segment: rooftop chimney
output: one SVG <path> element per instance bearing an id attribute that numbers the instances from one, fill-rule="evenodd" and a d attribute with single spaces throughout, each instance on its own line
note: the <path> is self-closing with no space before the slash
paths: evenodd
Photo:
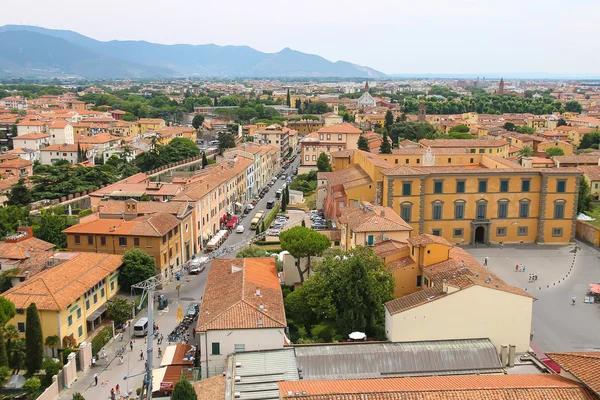
<path id="1" fill-rule="evenodd" d="M 255 292 L 256 296 L 260 296 L 261 294 L 261 293 L 260 289 L 256 289 L 256 294 Z"/>
<path id="2" fill-rule="evenodd" d="M 385 217 L 385 210 L 382 209 L 380 213 L 381 217 Z"/>

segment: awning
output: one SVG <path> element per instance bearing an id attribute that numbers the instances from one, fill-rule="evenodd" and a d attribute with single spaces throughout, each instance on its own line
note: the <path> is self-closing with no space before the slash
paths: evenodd
<path id="1" fill-rule="evenodd" d="M 209 236 L 210 237 L 208 233 L 204 232 L 202 235 L 202 239 L 205 240 L 209 240 Z"/>
<path id="2" fill-rule="evenodd" d="M 239 208 L 243 208 L 243 204 L 242 204 L 238 202 L 236 202 L 235 205 Z"/>
<path id="3" fill-rule="evenodd" d="M 107 305 L 105 304 L 99 307 L 99 308 L 86 318 L 86 321 L 93 321 L 100 317 L 102 313 L 104 313 L 107 309 Z"/>
<path id="4" fill-rule="evenodd" d="M 600 284 L 590 284 L 590 291 L 591 293 L 600 294 Z"/>

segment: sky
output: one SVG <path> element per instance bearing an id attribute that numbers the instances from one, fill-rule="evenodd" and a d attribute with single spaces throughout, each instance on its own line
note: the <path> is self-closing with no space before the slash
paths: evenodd
<path id="1" fill-rule="evenodd" d="M 342 60 L 368 66 L 389 74 L 466 74 L 481 75 L 538 73 L 542 75 L 600 76 L 600 45 L 597 38 L 597 17 L 600 13 L 600 0 L 435 0 L 304 0 L 300 1 L 278 0 L 232 0 L 218 1 L 196 0 L 105 0 L 98 2 L 75 0 L 21 0 L 13 2 L 0 13 L 0 24 L 22 24 L 75 31 L 98 40 L 142 40 L 166 44 L 184 43 L 189 44 L 246 45 L 264 52 L 276 52 L 286 47 L 307 53 L 317 54 L 333 61 Z"/>

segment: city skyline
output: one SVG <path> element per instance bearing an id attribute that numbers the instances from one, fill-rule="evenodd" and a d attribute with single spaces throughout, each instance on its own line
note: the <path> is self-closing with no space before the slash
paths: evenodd
<path id="1" fill-rule="evenodd" d="M 448 5 L 440 0 L 430 0 L 419 5 L 384 0 L 366 10 L 359 2 L 348 1 L 343 9 L 332 3 L 322 4 L 312 0 L 303 4 L 302 10 L 313 10 L 309 16 L 291 7 L 280 5 L 273 1 L 263 1 L 260 7 L 234 0 L 225 11 L 219 4 L 194 5 L 177 0 L 170 3 L 170 10 L 188 10 L 184 13 L 174 13 L 172 18 L 165 18 L 165 11 L 158 2 L 154 7 L 136 0 L 125 3 L 106 1 L 103 7 L 80 13 L 77 17 L 56 10 L 82 9 L 81 5 L 71 0 L 64 0 L 56 4 L 40 3 L 33 6 L 28 2 L 16 4 L 0 16 L 0 25 L 19 24 L 74 31 L 98 40 L 141 40 L 164 44 L 207 44 L 249 46 L 262 52 L 273 53 L 288 47 L 301 52 L 319 55 L 331 61 L 343 60 L 370 67 L 390 75 L 414 76 L 419 75 L 480 76 L 495 78 L 501 75 L 518 78 L 589 78 L 598 76 L 597 67 L 600 63 L 600 55 L 593 51 L 593 15 L 600 10 L 600 5 L 587 0 L 578 0 L 568 5 L 557 1 L 546 2 L 532 1 L 523 4 L 513 0 L 499 4 L 486 0 L 464 0 Z"/>

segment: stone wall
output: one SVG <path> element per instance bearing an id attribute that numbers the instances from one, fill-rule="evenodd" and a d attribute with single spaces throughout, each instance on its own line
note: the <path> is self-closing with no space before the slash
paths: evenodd
<path id="1" fill-rule="evenodd" d="M 583 221 L 577 220 L 576 225 L 576 238 L 583 241 L 587 242 L 596 246 L 600 246 L 600 228 L 597 227 L 589 223 Z"/>
<path id="2" fill-rule="evenodd" d="M 41 400 L 54 400 L 58 399 L 59 395 L 59 391 L 57 379 L 57 376 L 53 376 L 52 379 L 52 384 L 36 399 Z"/>
<path id="3" fill-rule="evenodd" d="M 77 353 L 73 352 L 68 355 L 68 362 L 63 366 L 64 382 L 65 388 L 70 388 L 73 382 L 77 380 L 77 374 L 76 359 Z"/>

